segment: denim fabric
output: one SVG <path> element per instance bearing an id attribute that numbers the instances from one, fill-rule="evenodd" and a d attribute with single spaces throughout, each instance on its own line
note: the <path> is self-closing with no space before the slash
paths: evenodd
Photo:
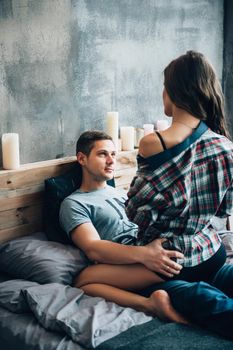
<path id="1" fill-rule="evenodd" d="M 178 280 L 167 281 L 150 287 L 143 291 L 142 294 L 148 296 L 155 290 L 161 289 L 166 290 L 169 294 L 175 309 L 187 317 L 190 321 L 195 323 L 228 338 L 233 339 L 232 331 L 233 327 L 233 265 L 227 264 L 220 269 L 211 283 L 201 282 L 189 282 Z"/>

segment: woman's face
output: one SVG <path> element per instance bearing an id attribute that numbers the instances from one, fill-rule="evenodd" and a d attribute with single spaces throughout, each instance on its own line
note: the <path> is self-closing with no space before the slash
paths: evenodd
<path id="1" fill-rule="evenodd" d="M 164 86 L 163 93 L 163 99 L 164 111 L 165 115 L 170 117 L 172 116 L 173 104 Z"/>

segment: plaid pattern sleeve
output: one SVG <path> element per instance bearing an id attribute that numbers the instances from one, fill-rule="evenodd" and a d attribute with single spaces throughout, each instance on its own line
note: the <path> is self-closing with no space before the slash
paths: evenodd
<path id="1" fill-rule="evenodd" d="M 126 205 L 126 211 L 129 218 L 139 226 L 138 244 L 144 245 L 159 237 L 171 237 L 175 245 L 182 250 L 185 256 L 184 266 L 194 266 L 208 259 L 219 249 L 221 242 L 216 230 L 212 227 L 211 222 L 212 216 L 227 217 L 233 210 L 233 191 L 232 187 L 233 175 L 233 144 L 226 138 L 207 129 L 193 142 L 189 146 L 182 149 L 174 155 L 173 148 L 146 159 L 139 156 L 138 161 L 138 170 L 129 190 Z M 161 162 L 161 155 L 166 152 L 170 153 L 166 160 Z"/>

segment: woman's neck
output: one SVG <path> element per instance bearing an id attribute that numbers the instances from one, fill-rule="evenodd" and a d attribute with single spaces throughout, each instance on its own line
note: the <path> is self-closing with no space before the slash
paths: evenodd
<path id="1" fill-rule="evenodd" d="M 175 106 L 173 112 L 173 117 L 172 124 L 178 124 L 184 127 L 191 129 L 196 129 L 199 123 L 200 123 L 200 119 L 197 118 L 186 111 Z"/>
<path id="2" fill-rule="evenodd" d="M 186 127 L 187 128 L 192 129 L 190 130 L 195 130 L 196 128 L 197 127 L 192 127 L 187 123 L 188 124 L 178 121 L 173 121 L 173 124 L 177 124 L 175 123 L 181 124 L 181 125 Z"/>

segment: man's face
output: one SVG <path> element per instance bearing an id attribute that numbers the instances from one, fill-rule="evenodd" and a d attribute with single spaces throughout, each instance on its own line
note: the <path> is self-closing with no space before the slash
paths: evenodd
<path id="1" fill-rule="evenodd" d="M 84 171 L 96 181 L 103 181 L 108 180 L 113 178 L 116 160 L 116 153 L 114 143 L 110 140 L 99 140 L 101 141 L 96 141 L 88 157 L 84 155 L 83 162 L 82 166 Z"/>

